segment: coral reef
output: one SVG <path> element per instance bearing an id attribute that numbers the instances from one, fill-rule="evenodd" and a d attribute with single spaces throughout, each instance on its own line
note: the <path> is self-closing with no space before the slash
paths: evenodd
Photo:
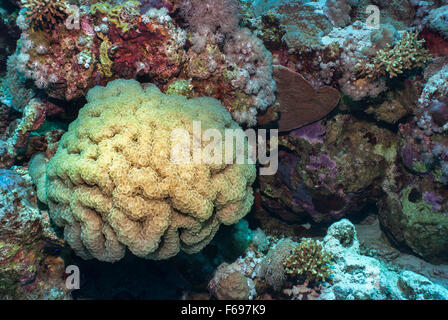
<path id="1" fill-rule="evenodd" d="M 279 151 L 279 168 L 275 176 L 261 176 L 259 179 L 263 205 L 274 214 L 280 216 L 288 221 L 305 222 L 309 218 L 316 222 L 333 221 L 347 214 L 358 212 L 368 203 L 375 203 L 381 196 L 381 181 L 389 164 L 395 160 L 397 152 L 396 148 L 397 142 L 393 134 L 371 123 L 359 120 L 349 115 L 338 115 L 324 126 L 319 122 L 292 131 L 286 136 L 280 138 L 279 145 L 285 149 Z"/>
<path id="2" fill-rule="evenodd" d="M 345 218 L 329 226 L 326 235 L 318 245 L 319 253 L 326 252 L 327 257 L 332 256 L 331 276 L 318 286 L 308 282 L 301 284 L 304 280 L 294 279 L 290 282 L 286 281 L 286 270 L 282 268 L 285 261 L 299 244 L 288 238 L 285 238 L 271 244 L 271 248 L 266 255 L 259 251 L 248 250 L 246 255 L 231 264 L 224 263 L 218 269 L 221 274 L 229 274 L 239 272 L 246 280 L 252 289 L 250 299 L 271 299 L 276 298 L 298 300 L 411 300 L 446 300 L 448 296 L 448 290 L 432 281 L 426 277 L 405 268 L 399 269 L 379 259 L 361 253 L 360 244 L 355 226 Z M 208 284 L 213 288 L 216 284 L 216 277 Z M 309 248 L 306 244 L 309 240 L 304 240 L 304 244 Z M 331 271 L 325 268 L 325 272 Z M 271 276 L 273 281 L 268 280 Z"/>
<path id="3" fill-rule="evenodd" d="M 131 80 L 117 80 L 109 83 L 107 87 L 96 87 L 89 92 L 86 104 L 61 140 L 58 149 L 47 165 L 42 155 L 35 156 L 30 165 L 30 171 L 38 190 L 39 199 L 48 205 L 51 218 L 65 230 L 65 239 L 80 256 L 86 259 L 93 257 L 105 261 L 118 261 L 124 256 L 126 247 L 137 256 L 153 259 L 166 259 L 177 254 L 180 249 L 189 253 L 198 252 L 208 244 L 221 224 L 233 224 L 249 212 L 253 202 L 251 185 L 255 177 L 255 166 L 247 164 L 226 165 L 222 158 L 218 163 L 200 164 L 192 162 L 178 164 L 170 160 L 172 147 L 185 140 L 185 136 L 171 137 L 171 129 L 176 128 L 186 130 L 188 142 L 193 138 L 193 120 L 201 121 L 202 128 L 214 128 L 224 134 L 224 128 L 239 128 L 219 102 L 210 98 L 187 100 L 184 96 L 162 94 L 153 84 L 143 89 L 138 82 Z"/>
<path id="4" fill-rule="evenodd" d="M 185 60 L 185 54 L 182 48 L 185 41 L 185 33 L 174 25 L 164 10 L 158 16 L 141 16 L 136 6 L 121 10 L 124 5 L 112 6 L 108 4 L 100 3 L 91 6 L 92 17 L 87 13 L 80 13 L 80 28 L 67 28 L 65 24 L 61 23 L 56 24 L 54 32 L 38 31 L 27 31 L 27 39 L 30 43 L 29 47 L 21 49 L 27 59 L 20 62 L 19 69 L 27 79 L 32 79 L 38 88 L 45 89 L 49 96 L 60 99 L 70 100 L 78 98 L 86 94 L 89 89 L 99 84 L 105 84 L 109 81 L 118 78 L 134 78 L 140 75 L 147 75 L 158 81 L 166 81 L 180 72 L 180 64 Z"/>
<path id="5" fill-rule="evenodd" d="M 224 0 L 219 2 L 185 1 L 180 5 L 180 14 L 189 24 L 188 33 L 168 14 L 175 9 L 172 5 L 131 1 L 119 3 L 97 2 L 88 7 L 80 7 L 78 25 L 71 26 L 59 19 L 46 23 L 53 29 L 50 33 L 39 26 L 45 23 L 37 22 L 26 15 L 33 12 L 40 17 L 45 16 L 30 3 L 30 10 L 25 7 L 21 10 L 17 23 L 23 29 L 21 50 L 17 52 L 19 63 L 19 71 L 24 78 L 33 80 L 36 87 L 44 90 L 50 97 L 66 100 L 74 100 L 86 95 L 89 89 L 119 78 L 129 79 L 144 78 L 156 84 L 165 92 L 170 83 L 179 80 L 190 81 L 195 96 L 212 96 L 219 99 L 239 123 L 255 126 L 257 111 L 264 111 L 275 102 L 275 84 L 272 78 L 272 61 L 270 52 L 266 50 L 262 42 L 247 30 L 239 27 L 239 19 L 237 7 L 234 1 Z M 48 1 L 45 8 L 53 4 L 58 7 L 63 5 L 64 1 Z M 40 27 L 33 29 L 34 24 Z"/>
<path id="6" fill-rule="evenodd" d="M 261 300 L 448 300 L 448 5 L 444 0 L 10 0 L 0 2 L 0 299 L 154 299 Z M 80 288 L 75 290 L 64 280 L 71 278 L 67 266 L 80 268 Z"/>
<path id="7" fill-rule="evenodd" d="M 51 228 L 48 213 L 40 211 L 36 205 L 36 198 L 32 186 L 31 180 L 25 169 L 18 168 L 14 170 L 0 169 L 0 201 L 1 205 L 0 216 L 1 227 L 0 240 L 0 298 L 5 299 L 67 299 L 71 296 L 65 287 L 65 282 L 63 278 L 64 270 L 64 262 L 59 258 L 46 254 L 45 248 L 50 244 L 59 247 L 64 246 Z M 54 269 L 54 271 L 44 272 L 46 268 Z"/>

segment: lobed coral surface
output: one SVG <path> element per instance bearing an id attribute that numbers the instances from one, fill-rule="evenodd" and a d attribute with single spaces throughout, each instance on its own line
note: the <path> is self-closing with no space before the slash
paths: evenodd
<path id="1" fill-rule="evenodd" d="M 39 200 L 48 204 L 51 218 L 64 229 L 65 239 L 81 257 L 113 262 L 119 260 L 124 256 L 126 247 L 137 256 L 152 259 L 166 259 L 175 255 L 181 250 L 190 253 L 198 252 L 209 243 L 221 224 L 234 224 L 249 212 L 253 202 L 252 184 L 255 178 L 255 166 L 248 164 L 226 164 L 223 159 L 216 163 L 206 164 L 202 163 L 176 164 L 170 156 L 178 138 L 172 135 L 175 129 L 186 130 L 188 142 L 199 138 L 193 130 L 193 121 L 201 121 L 203 129 L 212 128 L 224 134 L 224 129 L 240 129 L 226 109 L 216 100 L 209 98 L 188 99 L 177 95 L 164 95 L 153 85 L 142 87 L 137 81 L 116 80 L 103 87 L 96 87 L 89 92 L 86 105 L 61 139 L 56 153 L 47 164 L 42 155 L 37 155 L 30 164 L 30 172 L 38 187 Z"/>

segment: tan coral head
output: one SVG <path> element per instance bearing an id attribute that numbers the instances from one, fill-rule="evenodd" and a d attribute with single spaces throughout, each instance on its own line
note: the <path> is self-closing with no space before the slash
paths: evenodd
<path id="1" fill-rule="evenodd" d="M 188 99 L 178 95 L 164 95 L 155 85 L 143 86 L 133 80 L 116 80 L 103 87 L 96 87 L 89 91 L 86 105 L 80 110 L 78 118 L 70 125 L 68 131 L 62 138 L 56 153 L 47 164 L 41 155 L 34 157 L 30 164 L 30 172 L 37 187 L 39 199 L 48 205 L 51 217 L 58 226 L 64 227 L 64 235 L 66 240 L 79 256 L 112 262 L 119 260 L 123 257 L 127 248 L 137 256 L 150 259 L 166 259 L 175 255 L 181 250 L 188 253 L 197 253 L 211 241 L 221 224 L 234 224 L 248 213 L 253 203 L 253 191 L 251 186 L 255 178 L 255 166 L 250 164 L 177 164 L 170 161 L 171 143 L 171 133 L 174 128 L 181 128 L 192 133 L 194 121 L 201 121 L 202 128 L 213 128 L 222 132 L 226 129 L 240 129 L 219 101 L 211 98 Z"/>

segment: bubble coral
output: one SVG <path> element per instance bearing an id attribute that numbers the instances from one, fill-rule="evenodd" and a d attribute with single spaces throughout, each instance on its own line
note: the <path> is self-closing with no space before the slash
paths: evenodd
<path id="1" fill-rule="evenodd" d="M 142 87 L 137 81 L 120 79 L 108 83 L 107 87 L 96 87 L 89 91 L 86 104 L 61 140 L 57 152 L 46 165 L 42 155 L 34 157 L 29 166 L 33 181 L 37 184 L 38 196 L 41 201 L 48 204 L 50 215 L 56 224 L 64 228 L 65 238 L 78 255 L 85 259 L 94 258 L 104 261 L 114 262 L 123 258 L 126 247 L 135 255 L 149 259 L 166 259 L 175 255 L 181 250 L 188 253 L 197 253 L 209 243 L 221 224 L 232 225 L 247 214 L 253 204 L 253 192 L 251 185 L 255 178 L 255 166 L 247 164 L 195 164 L 180 164 L 170 161 L 171 150 L 176 140 L 171 139 L 172 130 L 176 128 L 185 130 L 192 136 L 192 121 L 201 121 L 202 128 L 214 128 L 223 134 L 225 129 L 240 129 L 226 109 L 214 98 L 198 98 L 189 100 L 183 96 L 162 94 L 156 86 L 151 84 Z"/>

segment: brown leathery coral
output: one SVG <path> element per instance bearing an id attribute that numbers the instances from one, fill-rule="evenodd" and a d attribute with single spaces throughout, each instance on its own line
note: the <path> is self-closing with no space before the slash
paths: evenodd
<path id="1" fill-rule="evenodd" d="M 103 87 L 96 87 L 89 91 L 86 104 L 61 140 L 57 152 L 46 166 L 41 156 L 33 159 L 30 165 L 30 172 L 37 186 L 39 199 L 48 204 L 51 217 L 57 225 L 64 227 L 65 238 L 78 255 L 86 259 L 94 257 L 100 260 L 113 262 L 122 259 L 127 248 L 135 255 L 150 259 L 165 259 L 176 255 L 181 249 L 188 253 L 198 252 L 209 243 L 221 224 L 233 224 L 247 214 L 253 204 L 253 192 L 251 186 L 255 178 L 255 166 L 247 164 L 195 164 L 177 164 L 169 160 L 173 142 L 171 135 L 173 129 L 184 129 L 193 137 L 193 121 L 200 121 L 203 129 L 213 128 L 223 133 L 225 129 L 239 129 L 238 124 L 232 120 L 230 113 L 214 98 L 187 99 L 183 96 L 162 94 L 154 85 L 142 86 L 135 80 L 116 80 Z M 209 143 L 202 142 L 201 149 Z"/>
<path id="2" fill-rule="evenodd" d="M 274 65 L 274 78 L 276 82 L 278 91 L 277 98 L 280 108 L 279 131 L 289 131 L 306 125 L 321 119 L 330 113 L 337 105 L 339 101 L 339 94 L 338 90 L 329 86 L 325 86 L 321 87 L 316 90 L 302 75 L 286 67 L 279 65 Z"/>

